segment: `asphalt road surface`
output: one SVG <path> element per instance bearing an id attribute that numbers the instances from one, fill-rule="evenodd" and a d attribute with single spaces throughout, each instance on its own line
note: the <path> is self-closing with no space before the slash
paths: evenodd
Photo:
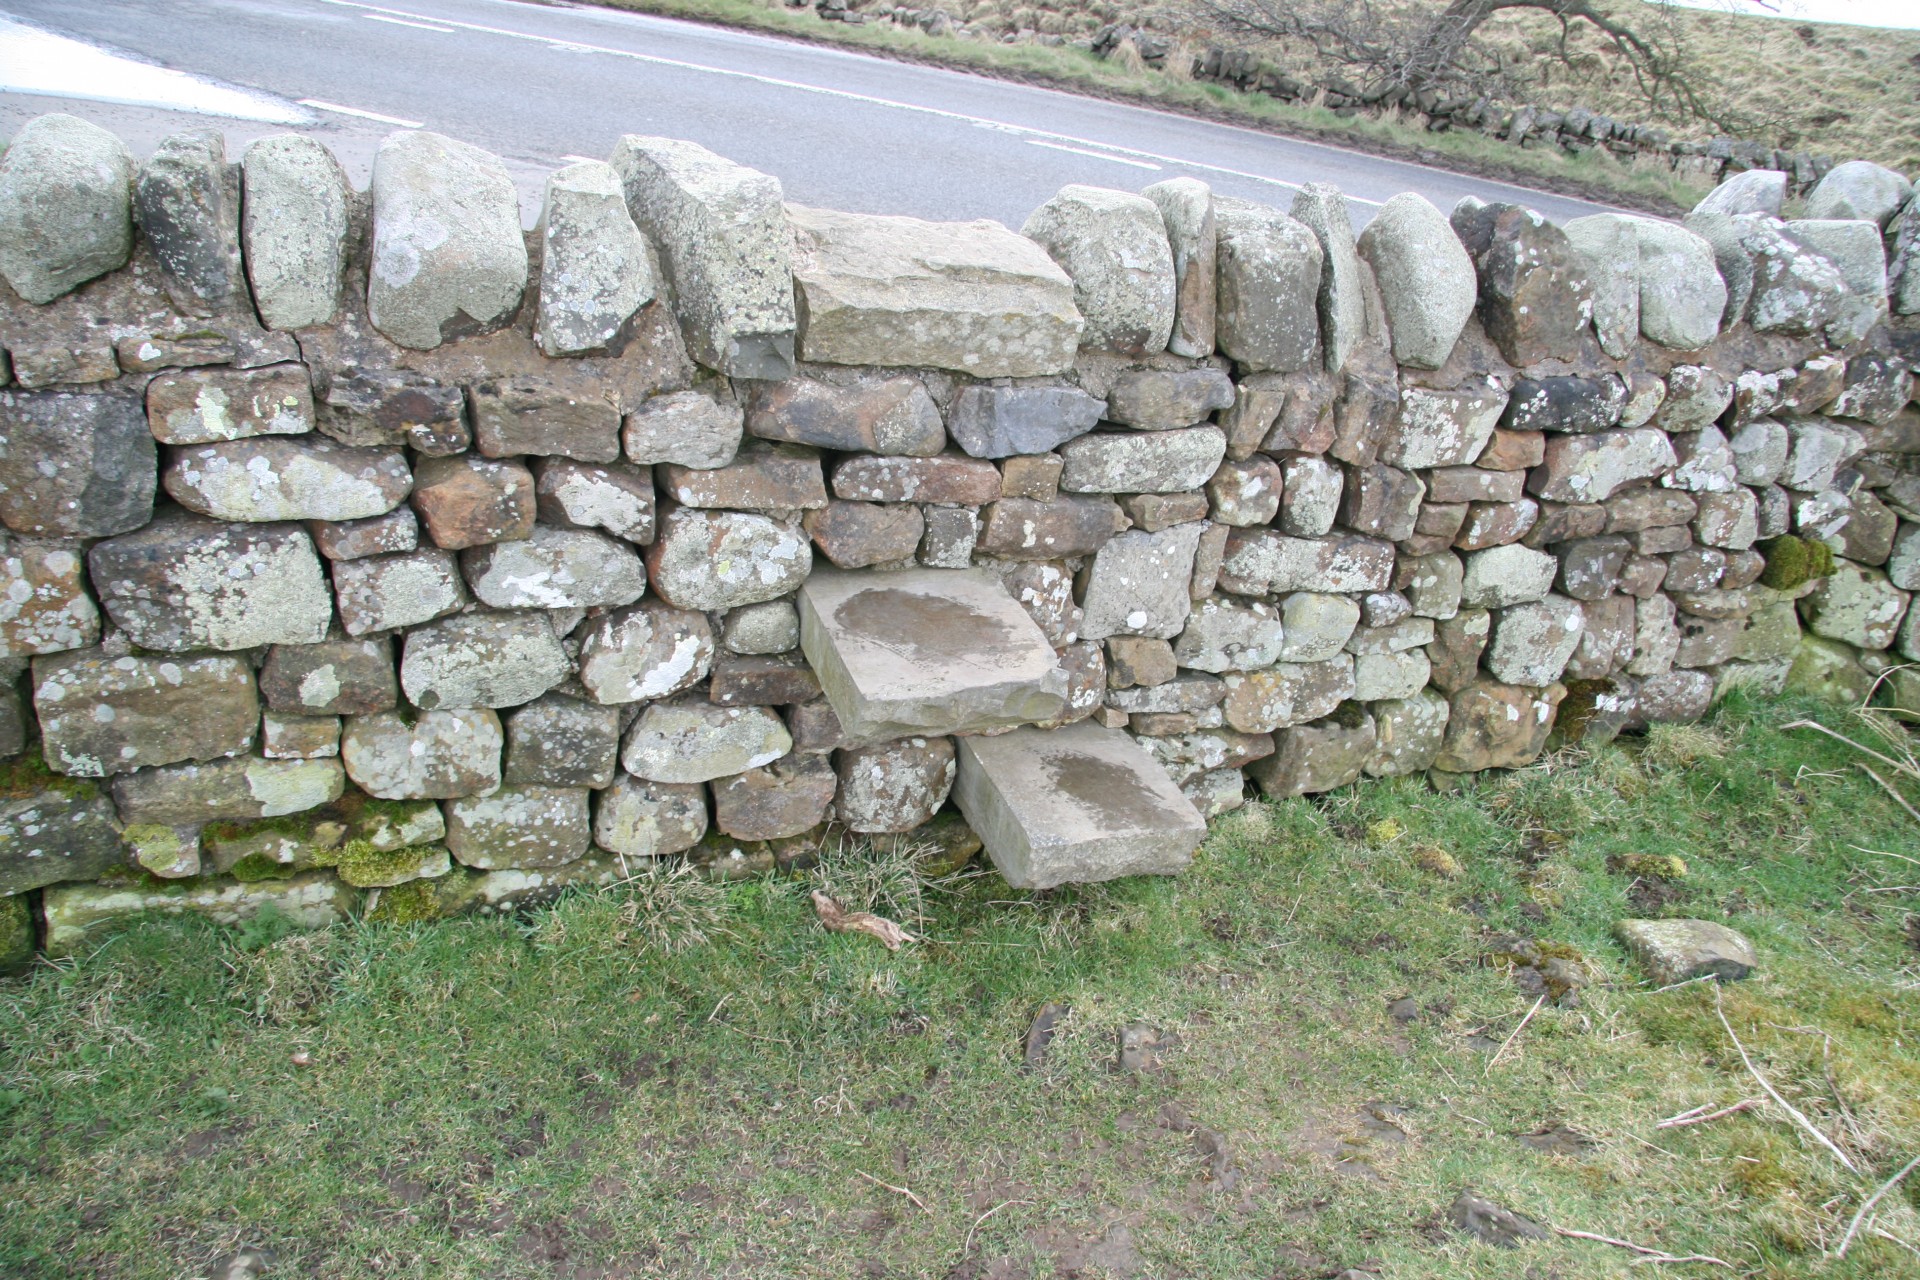
<path id="1" fill-rule="evenodd" d="M 1330 182 L 1347 194 L 1357 224 L 1394 193 L 1418 190 L 1445 210 L 1468 193 L 1527 204 L 1560 221 L 1603 206 L 1364 154 L 1140 108 L 763 36 L 585 6 L 485 0 L 0 0 L 0 132 L 55 109 L 110 127 L 142 154 L 170 132 L 209 124 L 225 130 L 234 156 L 249 139 L 293 128 L 325 139 L 364 185 L 378 140 L 396 127 L 426 127 L 500 154 L 514 175 L 531 225 L 545 174 L 572 158 L 606 156 L 620 134 L 645 133 L 689 139 L 781 179 L 789 199 L 802 204 L 937 219 L 993 218 L 1014 227 L 1065 183 L 1137 189 L 1172 176 L 1196 176 L 1224 193 L 1286 206 L 1302 182 Z"/>

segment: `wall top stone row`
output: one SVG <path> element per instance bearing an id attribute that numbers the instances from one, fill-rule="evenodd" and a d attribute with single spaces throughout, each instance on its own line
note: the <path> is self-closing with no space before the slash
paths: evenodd
<path id="1" fill-rule="evenodd" d="M 0 168 L 0 269 L 23 299 L 43 305 L 128 262 L 136 224 L 157 260 L 159 283 L 180 312 L 210 318 L 242 311 L 269 330 L 296 331 L 340 318 L 349 288 L 362 288 L 371 328 L 403 348 L 422 351 L 510 324 L 537 269 L 533 330 L 545 355 L 618 354 L 632 320 L 665 288 L 692 360 L 720 375 L 768 381 L 790 376 L 796 359 L 851 365 L 917 365 L 990 378 L 1065 374 L 1082 347 L 1136 356 L 1227 354 L 1248 370 L 1342 369 L 1354 351 L 1369 293 L 1377 292 L 1395 360 L 1411 368 L 1442 369 L 1475 307 L 1513 365 L 1578 355 L 1568 336 L 1591 323 L 1605 356 L 1622 358 L 1634 334 L 1674 351 L 1698 351 L 1743 322 L 1758 333 L 1825 334 L 1839 348 L 1860 341 L 1881 318 L 1920 310 L 1920 216 L 1905 180 L 1870 166 L 1841 166 L 1823 182 L 1805 220 L 1781 221 L 1782 175 L 1741 173 L 1679 225 L 1631 215 L 1592 215 L 1560 228 L 1470 200 L 1449 219 L 1416 194 L 1395 197 L 1352 244 L 1337 193 L 1304 190 L 1289 214 L 1223 198 L 1200 202 L 1176 180 L 1138 195 L 1075 185 L 1040 207 L 1019 236 L 993 223 L 947 224 L 788 207 L 778 182 L 676 139 L 623 137 L 607 165 L 574 165 L 551 178 L 535 235 L 521 233 L 513 187 L 497 158 L 423 130 L 395 133 L 380 145 L 369 193 L 356 195 L 324 147 L 296 136 L 262 139 L 230 166 L 217 133 L 177 134 L 138 167 L 113 135 L 69 116 L 44 116 L 23 127 Z M 364 236 L 369 260 L 364 286 L 349 283 L 354 246 Z"/>

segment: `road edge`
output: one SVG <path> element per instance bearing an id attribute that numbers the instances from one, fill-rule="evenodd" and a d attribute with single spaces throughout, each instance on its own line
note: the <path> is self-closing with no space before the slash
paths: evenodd
<path id="1" fill-rule="evenodd" d="M 1688 210 L 1677 203 L 1636 192 L 1621 191 L 1494 162 L 1477 162 L 1414 146 L 1335 129 L 1319 129 L 1300 121 L 1292 128 L 1246 113 L 1170 101 L 1145 93 L 1134 93 L 1060 76 L 940 58 L 912 50 L 869 45 L 836 38 L 831 32 L 808 33 L 727 15 L 697 12 L 668 0 L 522 0 L 545 7 L 592 7 L 676 20 L 1028 86 L 1047 89 L 1245 129 L 1304 142 L 1326 145 L 1466 177 L 1487 179 L 1535 191 L 1605 204 L 1620 209 L 1676 218 Z"/>

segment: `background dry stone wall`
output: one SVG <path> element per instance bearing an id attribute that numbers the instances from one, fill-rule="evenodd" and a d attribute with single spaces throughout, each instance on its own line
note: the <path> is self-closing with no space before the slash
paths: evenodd
<path id="1" fill-rule="evenodd" d="M 1520 767 L 1551 746 L 1699 716 L 1727 688 L 1800 686 L 1920 707 L 1920 613 L 1907 607 L 1920 582 L 1920 203 L 1898 174 L 1840 165 L 1812 193 L 1822 219 L 1781 221 L 1786 174 L 1740 173 L 1681 225 L 1606 214 L 1558 227 L 1521 207 L 1395 198 L 1356 239 L 1338 191 L 1307 186 L 1288 211 L 1215 196 L 1191 178 L 1133 193 L 1069 186 L 1014 233 L 993 223 L 937 224 L 784 206 L 779 183 L 688 143 L 638 137 L 553 175 L 532 234 L 497 159 L 438 134 L 402 131 L 383 144 L 366 194 L 310 138 L 266 138 L 232 164 L 217 133 L 178 134 L 142 163 L 96 126 L 50 115 L 23 127 L 0 162 L 0 663 L 0 907 L 11 935 L 70 950 L 100 921 L 151 908 L 242 919 L 268 902 L 300 923 L 502 909 L 674 855 L 725 876 L 804 864 L 831 830 L 915 841 L 961 862 L 980 845 L 948 801 L 963 744 L 935 732 L 850 740 L 804 651 L 797 595 L 824 571 L 985 570 L 1045 636 L 1056 665 L 1016 720 L 1124 728 L 1203 814 L 1379 776 Z"/>

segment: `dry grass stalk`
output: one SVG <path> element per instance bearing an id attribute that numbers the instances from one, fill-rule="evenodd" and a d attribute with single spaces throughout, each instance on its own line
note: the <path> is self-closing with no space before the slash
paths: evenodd
<path id="1" fill-rule="evenodd" d="M 1488 1063 L 1484 1074 L 1489 1074 L 1495 1065 L 1501 1061 L 1507 1050 L 1530 1022 L 1542 1006 L 1546 998 L 1543 993 L 1537 1000 L 1520 1022 L 1503 1042 Z"/>
<path id="2" fill-rule="evenodd" d="M 1870 1196 L 1864 1200 L 1852 1219 L 1834 1255 L 1837 1258 L 1844 1258 L 1855 1235 L 1869 1211 L 1890 1191 L 1920 1164 L 1920 1155 L 1917 1155 L 1887 1180 Z"/>
<path id="3" fill-rule="evenodd" d="M 962 1257 L 963 1261 L 971 1252 L 975 1235 L 981 1225 L 1004 1209 L 1014 1205 L 1030 1205 L 1032 1201 L 1016 1199 L 1005 1201 L 982 1213 L 971 1226 L 963 1244 Z"/>
<path id="4" fill-rule="evenodd" d="M 1892 797 L 1909 816 L 1920 823 L 1920 812 L 1884 779 L 1863 763 L 1855 764 Z"/>
<path id="5" fill-rule="evenodd" d="M 1704 1263 L 1731 1269 L 1733 1264 L 1717 1257 L 1703 1254 L 1675 1255 L 1666 1251 L 1599 1234 L 1568 1229 L 1549 1224 L 1554 1232 L 1562 1237 L 1593 1241 L 1628 1250 L 1642 1256 L 1643 1261 L 1661 1264 Z"/>
<path id="6" fill-rule="evenodd" d="M 1745 1111 L 1759 1104 L 1760 1099 L 1748 1098 L 1730 1106 L 1702 1114 L 1711 1104 L 1705 1104 L 1662 1121 L 1656 1125 L 1656 1129 L 1672 1129 L 1710 1122 Z"/>
<path id="7" fill-rule="evenodd" d="M 1907 775 L 1920 779 L 1920 761 L 1916 761 L 1911 755 L 1904 761 L 1893 758 L 1858 743 L 1847 737 L 1812 720 L 1800 720 L 1783 725 L 1782 729 L 1810 728 L 1827 735 Z M 1875 712 L 1862 709 L 1856 713 L 1884 734 L 1884 729 L 1875 723 Z"/>
<path id="8" fill-rule="evenodd" d="M 1812 720 L 1797 720 L 1784 725 L 1784 729 L 1808 728 L 1835 739 L 1891 769 L 1894 775 L 1920 781 L 1920 753 L 1916 753 L 1912 730 L 1902 723 L 1899 713 L 1871 706 L 1870 701 L 1886 676 L 1882 676 L 1868 693 L 1869 703 L 1855 709 L 1854 714 L 1879 741 L 1886 751 L 1876 750 Z M 1890 796 L 1909 817 L 1920 824 L 1920 809 L 1887 779 L 1863 762 L 1856 762 L 1856 766 Z"/>
<path id="9" fill-rule="evenodd" d="M 1785 1111 L 1802 1128 L 1838 1159 L 1847 1170 L 1859 1176 L 1860 1170 L 1846 1154 L 1801 1112 L 1786 1101 L 1756 1067 L 1725 1015 L 1721 995 L 1716 990 L 1716 1014 L 1733 1043 L 1748 1071 L 1773 1101 Z"/>
<path id="10" fill-rule="evenodd" d="M 887 1183 L 861 1170 L 855 1170 L 858 1175 L 877 1186 L 904 1196 L 930 1217 L 934 1215 L 931 1210 L 914 1192 L 907 1188 Z"/>

